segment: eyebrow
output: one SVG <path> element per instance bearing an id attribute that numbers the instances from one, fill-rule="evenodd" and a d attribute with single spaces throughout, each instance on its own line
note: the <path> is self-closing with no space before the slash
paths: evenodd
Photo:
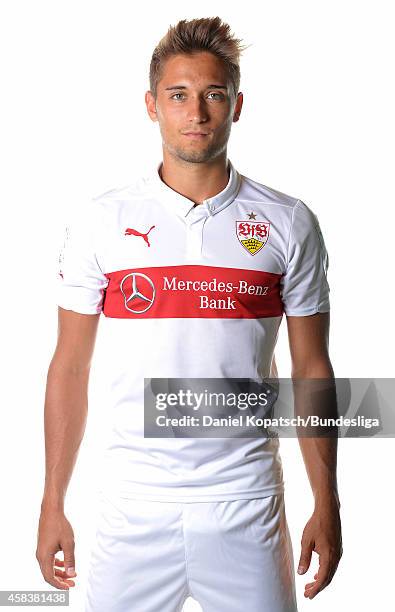
<path id="1" fill-rule="evenodd" d="M 211 84 L 207 86 L 206 89 L 210 88 L 221 89 L 227 90 L 227 87 L 224 85 L 215 84 Z M 175 85 L 177 86 L 173 86 L 165 88 L 166 92 L 168 90 L 183 89 L 187 89 L 187 87 L 185 86 L 179 85 Z"/>

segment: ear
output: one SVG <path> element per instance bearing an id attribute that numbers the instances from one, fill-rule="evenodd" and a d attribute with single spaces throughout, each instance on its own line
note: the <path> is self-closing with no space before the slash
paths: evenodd
<path id="1" fill-rule="evenodd" d="M 243 103 L 243 92 L 238 92 L 234 111 L 233 118 L 233 122 L 237 122 L 238 121 L 240 116 Z"/>
<path id="2" fill-rule="evenodd" d="M 156 107 L 156 100 L 151 91 L 149 89 L 145 94 L 145 102 L 148 114 L 152 121 L 156 122 L 157 120 L 158 122 Z"/>

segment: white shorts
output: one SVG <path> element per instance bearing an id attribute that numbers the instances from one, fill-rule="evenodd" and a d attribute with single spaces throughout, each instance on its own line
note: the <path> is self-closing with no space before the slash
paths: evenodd
<path id="1" fill-rule="evenodd" d="M 269 497 L 211 502 L 168 502 L 102 497 L 95 542 L 91 554 L 84 612 L 180 612 L 187 597 L 195 599 L 205 612 L 283 612 L 297 612 L 293 552 L 285 512 L 284 493 Z"/>

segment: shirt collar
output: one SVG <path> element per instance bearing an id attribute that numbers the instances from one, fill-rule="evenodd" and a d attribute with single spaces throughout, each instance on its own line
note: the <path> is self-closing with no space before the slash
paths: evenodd
<path id="1" fill-rule="evenodd" d="M 205 199 L 202 203 L 195 206 L 194 202 L 171 188 L 161 179 L 159 172 L 162 166 L 163 162 L 157 163 L 149 176 L 149 180 L 152 188 L 156 195 L 181 217 L 188 222 L 193 218 L 204 216 L 212 216 L 222 210 L 232 202 L 236 197 L 241 184 L 241 176 L 228 158 L 228 163 L 227 168 L 229 172 L 229 178 L 227 186 L 221 192 L 210 198 Z"/>

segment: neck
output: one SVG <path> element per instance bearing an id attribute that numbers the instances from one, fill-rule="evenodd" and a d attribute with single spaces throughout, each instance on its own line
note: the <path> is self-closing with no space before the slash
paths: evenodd
<path id="1" fill-rule="evenodd" d="M 160 172 L 162 181 L 172 189 L 192 201 L 197 205 L 202 203 L 205 199 L 213 197 L 222 191 L 227 185 L 229 180 L 229 176 L 227 168 L 227 157 L 225 153 L 211 162 L 196 163 L 186 162 L 177 158 L 164 154 Z"/>

